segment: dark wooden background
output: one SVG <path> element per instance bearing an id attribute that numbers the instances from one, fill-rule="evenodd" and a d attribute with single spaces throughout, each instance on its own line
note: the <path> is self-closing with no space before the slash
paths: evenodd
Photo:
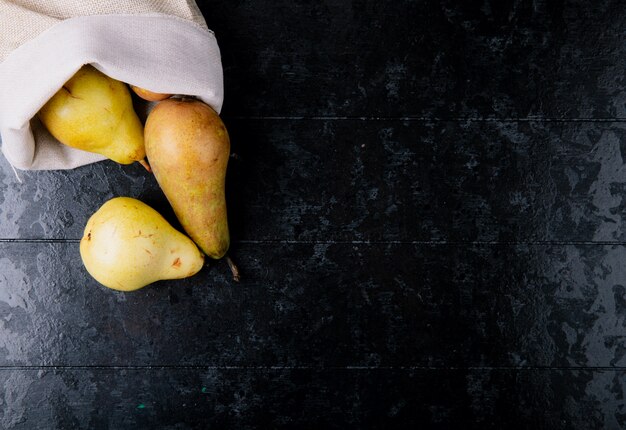
<path id="1" fill-rule="evenodd" d="M 77 244 L 88 216 L 112 196 L 134 196 L 172 216 L 154 180 L 139 166 L 120 166 L 108 161 L 70 171 L 22 172 L 20 184 L 4 160 L 0 160 L 0 381 L 0 429 L 275 428 L 309 429 L 476 428 L 590 429 L 626 427 L 626 226 L 624 219 L 626 128 L 626 9 L 623 1 L 536 0 L 428 1 L 424 0 L 370 1 L 216 0 L 199 4 L 222 49 L 226 95 L 223 113 L 237 158 L 229 166 L 228 189 L 234 256 L 242 270 L 243 282 L 234 284 L 224 263 L 215 263 L 187 281 L 162 282 L 129 295 L 105 289 L 89 277 L 80 261 Z"/>

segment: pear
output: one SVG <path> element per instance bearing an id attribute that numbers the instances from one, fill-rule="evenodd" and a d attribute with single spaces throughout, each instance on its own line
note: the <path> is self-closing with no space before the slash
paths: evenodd
<path id="1" fill-rule="evenodd" d="M 225 194 L 225 176 L 230 153 L 230 140 L 225 126 L 217 113 L 210 107 L 199 100 L 171 98 L 158 103 L 148 116 L 145 127 L 145 137 L 146 153 L 156 180 L 170 203 L 182 227 L 206 255 L 214 259 L 221 259 L 228 250 L 230 242 Z"/>
<path id="2" fill-rule="evenodd" d="M 103 204 L 88 220 L 80 244 L 80 253 L 84 266 L 93 278 L 106 287 L 122 291 L 130 291 L 139 289 L 156 281 L 170 279 L 179 279 L 195 275 L 204 265 L 204 256 L 192 240 L 174 228 L 155 210 L 141 201 L 127 197 L 116 197 Z"/>
<path id="3" fill-rule="evenodd" d="M 169 98 L 171 94 L 153 92 L 149 90 L 139 87 L 131 85 L 130 86 L 134 93 L 138 95 L 141 98 L 147 101 L 160 101 Z"/>
<path id="4" fill-rule="evenodd" d="M 41 121 L 53 136 L 62 143 L 71 147 L 86 151 L 100 154 L 121 164 L 129 164 L 135 161 L 143 162 L 145 155 L 143 132 L 143 127 L 133 108 L 131 95 L 127 85 L 104 74 L 90 65 L 85 65 L 41 108 L 38 115 Z"/>

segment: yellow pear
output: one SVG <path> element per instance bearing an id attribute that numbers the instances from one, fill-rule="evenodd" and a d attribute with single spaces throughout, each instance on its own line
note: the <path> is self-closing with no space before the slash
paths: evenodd
<path id="1" fill-rule="evenodd" d="M 226 253 L 230 244 L 225 195 L 225 176 L 230 153 L 230 140 L 225 126 L 217 113 L 210 107 L 199 100 L 171 98 L 158 103 L 148 116 L 145 127 L 146 154 L 157 181 L 171 205 L 183 228 L 206 255 L 214 259 L 222 258 Z"/>
<path id="2" fill-rule="evenodd" d="M 139 87 L 131 85 L 131 88 L 138 96 L 147 101 L 160 101 L 170 97 L 172 94 L 159 93 L 153 92 L 149 90 Z"/>
<path id="3" fill-rule="evenodd" d="M 143 134 L 143 127 L 133 108 L 131 95 L 127 85 L 107 76 L 90 65 L 85 65 L 39 110 L 39 118 L 52 135 L 63 144 L 86 151 L 100 154 L 121 164 L 129 164 L 135 161 L 141 162 L 145 157 Z"/>
<path id="4" fill-rule="evenodd" d="M 202 268 L 204 263 L 204 256 L 192 240 L 174 228 L 155 210 L 141 201 L 127 197 L 115 197 L 104 204 L 88 219 L 80 245 L 80 253 L 84 266 L 93 278 L 108 288 L 124 291 L 136 290 L 159 280 L 178 279 L 192 276 Z"/>

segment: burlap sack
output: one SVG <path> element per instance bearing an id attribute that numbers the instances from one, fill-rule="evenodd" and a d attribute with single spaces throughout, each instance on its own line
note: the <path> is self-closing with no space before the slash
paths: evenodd
<path id="1" fill-rule="evenodd" d="M 223 78 L 219 49 L 213 33 L 207 27 L 204 19 L 193 0 L 0 0 L 0 132 L 3 153 L 13 167 L 21 169 L 67 169 L 102 160 L 102 156 L 74 149 L 61 144 L 49 134 L 37 119 L 36 114 L 52 95 L 84 64 L 91 64 L 104 73 L 121 81 L 158 92 L 196 96 L 220 112 L 223 99 Z"/>

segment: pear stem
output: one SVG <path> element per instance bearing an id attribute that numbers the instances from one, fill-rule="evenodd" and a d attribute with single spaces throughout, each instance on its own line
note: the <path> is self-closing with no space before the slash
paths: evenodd
<path id="1" fill-rule="evenodd" d="M 138 160 L 138 164 L 139 162 L 147 171 L 151 173 L 152 171 L 150 166 L 147 162 L 145 158 L 144 159 Z"/>
<path id="2" fill-rule="evenodd" d="M 235 282 L 240 282 L 240 274 L 239 270 L 237 266 L 228 254 L 227 256 L 226 254 L 225 259 L 228 264 Z"/>

